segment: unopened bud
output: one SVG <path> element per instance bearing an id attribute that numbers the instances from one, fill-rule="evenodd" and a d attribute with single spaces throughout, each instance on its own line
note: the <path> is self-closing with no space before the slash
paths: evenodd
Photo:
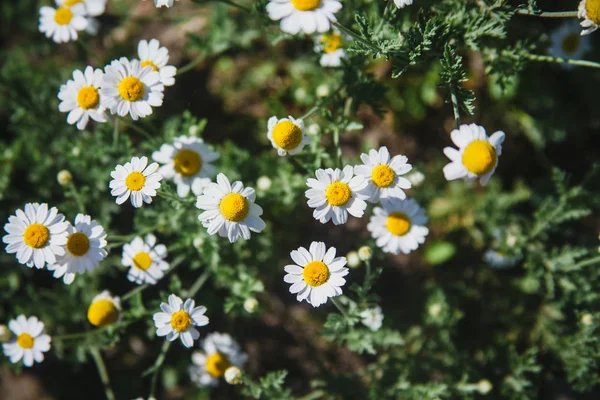
<path id="1" fill-rule="evenodd" d="M 308 126 L 307 133 L 314 136 L 320 133 L 320 129 L 319 125 L 315 124 L 312 124 Z"/>
<path id="2" fill-rule="evenodd" d="M 227 383 L 234 385 L 241 383 L 242 379 L 242 372 L 239 368 L 235 366 L 231 366 L 225 370 L 224 377 Z"/>
<path id="3" fill-rule="evenodd" d="M 199 132 L 199 127 L 197 125 L 193 125 L 189 127 L 188 131 L 191 136 L 197 136 Z"/>
<path id="4" fill-rule="evenodd" d="M 249 298 L 245 300 L 244 305 L 243 305 L 245 310 L 249 313 L 254 313 L 257 309 L 259 304 L 257 300 L 254 298 Z"/>
<path id="5" fill-rule="evenodd" d="M 325 97 L 329 96 L 330 92 L 330 91 L 328 86 L 324 84 L 317 86 L 317 96 L 322 98 Z"/>
<path id="6" fill-rule="evenodd" d="M 360 260 L 364 261 L 368 261 L 371 259 L 372 255 L 372 250 L 367 246 L 363 246 L 359 248 L 358 253 Z"/>
<path id="7" fill-rule="evenodd" d="M 10 330 L 9 329 L 6 325 L 0 324 L 0 343 L 3 343 L 9 341 L 12 335 Z"/>
<path id="8" fill-rule="evenodd" d="M 270 178 L 266 176 L 261 176 L 257 181 L 257 187 L 259 190 L 266 191 L 270 189 L 272 185 L 272 182 Z"/>
<path id="9" fill-rule="evenodd" d="M 347 262 L 349 267 L 351 268 L 355 268 L 359 266 L 360 264 L 360 259 L 358 253 L 355 251 L 350 251 L 346 256 Z"/>
<path id="10" fill-rule="evenodd" d="M 441 305 L 439 304 L 434 304 L 429 307 L 428 311 L 430 315 L 435 317 L 439 315 L 441 311 Z"/>
<path id="11" fill-rule="evenodd" d="M 478 390 L 480 394 L 484 395 L 488 393 L 492 390 L 493 386 L 490 381 L 487 380 L 487 379 L 483 379 L 478 382 L 477 383 L 477 390 Z"/>
<path id="12" fill-rule="evenodd" d="M 57 180 L 60 185 L 65 186 L 72 182 L 72 174 L 67 170 L 62 170 L 58 172 L 57 176 Z"/>
<path id="13" fill-rule="evenodd" d="M 587 313 L 583 315 L 582 314 L 581 321 L 582 323 L 587 326 L 591 325 L 593 322 L 593 317 L 591 314 Z"/>

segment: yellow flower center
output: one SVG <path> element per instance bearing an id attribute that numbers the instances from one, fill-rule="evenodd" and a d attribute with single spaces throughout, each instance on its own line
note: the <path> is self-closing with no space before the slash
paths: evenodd
<path id="1" fill-rule="evenodd" d="M 69 236 L 66 246 L 69 253 L 74 256 L 80 257 L 86 254 L 89 250 L 90 244 L 88 237 L 84 234 L 80 232 L 75 232 Z"/>
<path id="2" fill-rule="evenodd" d="M 230 221 L 235 222 L 239 222 L 245 219 L 248 214 L 249 210 L 248 203 L 245 197 L 237 193 L 229 193 L 222 199 L 219 205 L 220 210 L 224 218 Z"/>
<path id="3" fill-rule="evenodd" d="M 63 6 L 68 7 L 70 7 L 76 4 L 81 3 L 84 1 L 82 0 L 66 0 L 63 4 Z"/>
<path id="4" fill-rule="evenodd" d="M 217 352 L 207 357 L 205 365 L 207 372 L 212 376 L 216 378 L 222 377 L 227 369 L 231 366 L 231 363 L 227 357 L 219 352 Z"/>
<path id="5" fill-rule="evenodd" d="M 312 261 L 306 265 L 303 270 L 303 277 L 305 282 L 309 285 L 315 287 L 320 286 L 329 280 L 330 272 L 326 264 L 321 261 Z"/>
<path id="6" fill-rule="evenodd" d="M 21 333 L 17 338 L 17 343 L 21 348 L 25 349 L 29 349 L 33 348 L 34 344 L 34 339 L 30 334 L 26 333 Z"/>
<path id="7" fill-rule="evenodd" d="M 462 162 L 468 171 L 477 175 L 482 175 L 491 171 L 494 167 L 496 163 L 496 152 L 494 147 L 488 142 L 484 140 L 475 140 L 466 147 L 462 156 Z"/>
<path id="8" fill-rule="evenodd" d="M 372 180 L 375 185 L 379 187 L 386 187 L 390 186 L 393 182 L 396 175 L 393 169 L 387 165 L 379 165 L 372 169 Z"/>
<path id="9" fill-rule="evenodd" d="M 106 299 L 100 299 L 90 305 L 87 316 L 90 323 L 95 326 L 107 326 L 112 324 L 116 322 L 119 318 L 119 311 L 113 301 Z"/>
<path id="10" fill-rule="evenodd" d="M 152 265 L 152 260 L 150 256 L 147 252 L 139 252 L 134 256 L 133 261 L 134 266 L 137 268 L 145 271 L 146 270 Z"/>
<path id="11" fill-rule="evenodd" d="M 29 246 L 38 249 L 44 247 L 48 243 L 50 238 L 50 234 L 48 228 L 43 225 L 39 223 L 34 223 L 29 225 L 24 232 L 24 242 Z"/>
<path id="12" fill-rule="evenodd" d="M 174 158 L 174 168 L 176 172 L 182 175 L 187 177 L 195 175 L 199 172 L 202 167 L 203 163 L 202 159 L 198 153 L 192 150 L 187 149 L 183 149 L 178 152 Z"/>
<path id="13" fill-rule="evenodd" d="M 348 184 L 341 182 L 334 182 L 327 187 L 325 195 L 328 202 L 329 203 L 334 206 L 342 206 L 346 204 L 350 200 L 352 192 Z"/>
<path id="14" fill-rule="evenodd" d="M 580 45 L 580 35 L 576 33 L 570 33 L 563 38 L 562 44 L 562 48 L 565 53 L 571 54 L 576 52 Z"/>
<path id="15" fill-rule="evenodd" d="M 100 99 L 98 91 L 99 90 L 92 86 L 85 86 L 80 89 L 77 95 L 77 100 L 78 104 L 82 109 L 87 110 L 96 107 L 99 103 Z"/>
<path id="16" fill-rule="evenodd" d="M 120 95 L 123 99 L 127 101 L 134 102 L 142 99 L 145 93 L 145 89 L 143 83 L 136 77 L 132 76 L 128 76 L 121 81 L 118 86 L 118 90 Z"/>
<path id="17" fill-rule="evenodd" d="M 128 175 L 125 181 L 125 184 L 128 189 L 132 191 L 138 191 L 142 189 L 143 188 L 146 181 L 146 177 L 140 172 L 134 171 Z"/>
<path id="18" fill-rule="evenodd" d="M 600 0 L 586 0 L 585 5 L 586 12 L 587 16 L 588 19 L 592 21 L 596 24 L 600 24 Z"/>
<path id="19" fill-rule="evenodd" d="M 309 11 L 314 10 L 320 6 L 321 1 L 319 0 L 291 0 L 292 3 L 295 8 L 300 11 Z"/>
<path id="20" fill-rule="evenodd" d="M 159 70 L 158 66 L 151 61 L 149 60 L 144 60 L 146 61 L 142 61 L 141 64 L 142 68 L 148 66 L 152 67 L 154 71 L 158 71 Z"/>
<path id="21" fill-rule="evenodd" d="M 182 332 L 186 330 L 191 326 L 192 322 L 190 317 L 188 313 L 183 310 L 180 310 L 172 314 L 171 319 L 171 324 L 172 328 L 179 332 Z"/>
<path id="22" fill-rule="evenodd" d="M 55 22 L 59 25 L 65 25 L 69 24 L 73 16 L 73 12 L 68 8 L 64 7 L 61 7 L 56 10 L 54 17 Z"/>
<path id="23" fill-rule="evenodd" d="M 411 222 L 409 218 L 406 214 L 399 212 L 393 212 L 388 215 L 386 227 L 391 234 L 398 236 L 403 236 L 409 231 L 411 226 Z"/>
<path id="24" fill-rule="evenodd" d="M 320 41 L 323 47 L 323 53 L 331 53 L 335 51 L 342 46 L 342 37 L 339 33 L 335 32 L 334 33 L 328 34 L 322 36 Z"/>
<path id="25" fill-rule="evenodd" d="M 301 143 L 302 139 L 302 131 L 300 127 L 292 122 L 288 120 L 279 122 L 274 128 L 272 134 L 273 140 L 279 147 L 287 151 L 295 148 Z"/>

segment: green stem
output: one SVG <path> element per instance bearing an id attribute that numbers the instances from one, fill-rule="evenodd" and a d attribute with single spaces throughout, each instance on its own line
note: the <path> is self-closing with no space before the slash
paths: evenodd
<path id="1" fill-rule="evenodd" d="M 342 160 L 342 154 L 340 144 L 340 135 L 339 128 L 335 127 L 333 133 L 333 141 L 336 151 L 336 158 L 339 169 L 343 169 Z"/>
<path id="2" fill-rule="evenodd" d="M 198 56 L 189 63 L 182 67 L 177 70 L 176 76 L 182 75 L 183 74 L 192 70 L 202 62 L 205 58 L 204 54 L 201 54 Z"/>
<path id="3" fill-rule="evenodd" d="M 453 104 L 453 111 L 457 130 L 458 129 L 460 128 L 460 117 L 458 101 L 456 94 L 456 92 L 453 87 L 453 89 L 451 89 L 451 100 Z"/>
<path id="4" fill-rule="evenodd" d="M 117 117 L 114 118 L 113 138 L 113 149 L 117 150 L 119 135 L 119 118 Z"/>
<path id="5" fill-rule="evenodd" d="M 368 286 L 367 285 L 368 280 L 370 279 L 371 271 L 371 265 L 370 260 L 365 260 L 366 268 L 364 283 L 364 287 Z"/>
<path id="6" fill-rule="evenodd" d="M 516 14 L 522 15 L 535 16 L 539 17 L 552 18 L 578 18 L 578 11 L 574 11 L 548 12 L 534 13 L 527 10 L 518 10 Z"/>
<path id="7" fill-rule="evenodd" d="M 85 205 L 75 184 L 71 181 L 68 186 L 68 189 L 78 205 L 80 213 L 85 214 L 86 214 L 85 207 Z"/>
<path id="8" fill-rule="evenodd" d="M 590 264 L 600 263 L 600 256 L 596 256 L 579 262 L 570 267 L 566 268 L 565 267 L 565 271 L 572 271 L 577 270 L 585 266 L 592 265 Z"/>
<path id="9" fill-rule="evenodd" d="M 312 107 L 309 111 L 300 117 L 299 119 L 303 120 L 308 118 L 316 112 L 320 107 L 320 105 L 315 105 L 317 106 Z"/>
<path id="10" fill-rule="evenodd" d="M 359 34 L 348 28 L 342 25 L 337 22 L 334 22 L 333 25 L 341 31 L 355 39 L 355 40 L 360 42 L 364 44 L 364 45 L 368 47 L 376 53 L 380 53 L 380 49 Z"/>
<path id="11" fill-rule="evenodd" d="M 330 298 L 332 302 L 337 308 L 343 316 L 348 317 L 348 315 L 344 308 L 343 307 L 335 297 L 332 297 Z"/>
<path id="12" fill-rule="evenodd" d="M 134 123 L 130 123 L 132 124 L 127 124 L 127 128 L 130 128 L 135 131 L 141 134 L 147 138 L 151 140 L 153 140 L 155 139 L 149 132 L 142 128 L 138 126 Z"/>
<path id="13" fill-rule="evenodd" d="M 97 348 L 91 347 L 89 351 L 97 367 L 101 380 L 103 384 L 105 393 L 107 400 L 115 400 L 114 394 L 110 386 L 110 382 L 105 363 L 103 362 L 102 357 L 100 353 Z"/>
<path id="14" fill-rule="evenodd" d="M 387 21 L 387 17 L 389 6 L 392 2 L 391 0 L 388 0 L 384 8 L 383 14 L 376 28 L 375 29 L 374 34 L 376 35 L 380 32 L 383 27 L 385 22 Z"/>
<path id="15" fill-rule="evenodd" d="M 195 296 L 195 295 L 202 287 L 205 284 L 211 273 L 211 271 L 207 269 L 206 269 L 203 274 L 199 276 L 197 280 L 196 280 L 184 295 L 186 297 L 191 298 Z"/>
<path id="16" fill-rule="evenodd" d="M 143 291 L 149 287 L 154 286 L 149 284 L 144 284 L 135 288 L 124 294 L 121 298 L 123 302 L 128 300 L 132 298 L 136 294 Z M 163 277 L 169 274 L 177 268 L 184 260 L 186 256 L 180 256 L 173 261 L 170 268 L 165 272 Z"/>
<path id="17" fill-rule="evenodd" d="M 565 59 L 563 58 L 531 54 L 527 54 L 526 56 L 529 60 L 534 61 L 542 62 L 563 63 L 580 66 L 594 68 L 600 68 L 600 63 L 596 62 L 589 61 L 583 60 Z"/>
<path id="18" fill-rule="evenodd" d="M 155 397 L 156 386 L 158 374 L 162 365 L 165 361 L 166 355 L 172 343 L 166 339 L 162 347 L 159 355 L 153 366 L 153 371 L 151 380 L 150 395 L 149 397 Z"/>

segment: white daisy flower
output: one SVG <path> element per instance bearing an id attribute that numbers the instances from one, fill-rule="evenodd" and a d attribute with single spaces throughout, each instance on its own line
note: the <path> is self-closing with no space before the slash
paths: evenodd
<path id="1" fill-rule="evenodd" d="M 589 36 L 581 36 L 579 24 L 574 20 L 564 21 L 559 28 L 553 31 L 550 37 L 551 43 L 549 50 L 549 54 L 554 57 L 570 59 L 580 59 L 585 53 L 591 49 L 591 45 Z M 574 65 L 563 63 L 563 68 L 572 68 Z"/>
<path id="2" fill-rule="evenodd" d="M 209 323 L 209 319 L 204 315 L 206 311 L 206 307 L 202 306 L 196 307 L 193 299 L 187 299 L 184 303 L 178 296 L 171 294 L 168 299 L 168 303 L 160 303 L 161 312 L 155 313 L 153 317 L 157 331 L 157 336 L 166 336 L 167 340 L 173 341 L 180 337 L 184 346 L 188 348 L 192 347 L 193 341 L 199 339 L 199 332 L 193 326 L 204 326 Z"/>
<path id="3" fill-rule="evenodd" d="M 44 352 L 50 351 L 50 344 L 51 340 L 50 336 L 45 333 L 44 324 L 34 316 L 27 318 L 23 315 L 19 315 L 16 319 L 9 321 L 9 328 L 15 336 L 8 342 L 3 344 L 4 355 L 9 358 L 11 363 L 16 363 L 23 358 L 23 365 L 27 367 L 33 366 L 34 362 L 41 363 L 44 359 Z"/>
<path id="4" fill-rule="evenodd" d="M 587 35 L 597 30 L 600 25 L 600 0 L 581 0 L 579 4 L 578 11 L 578 18 L 583 20 L 580 24 L 581 27 L 585 28 L 581 33 L 581 35 Z"/>
<path id="5" fill-rule="evenodd" d="M 501 154 L 502 150 L 502 144 L 505 138 L 505 133 L 501 131 L 496 132 L 488 138 L 485 129 L 481 126 L 475 124 L 465 125 L 451 132 L 451 139 L 458 148 L 458 150 L 451 147 L 444 148 L 444 154 L 452 161 L 443 168 L 444 176 L 448 181 L 452 180 L 461 179 L 468 181 L 479 179 L 482 185 L 486 185 L 493 174 L 498 164 L 498 158 Z"/>
<path id="6" fill-rule="evenodd" d="M 116 296 L 112 297 L 109 291 L 105 290 L 94 297 L 88 309 L 87 316 L 89 322 L 93 325 L 98 327 L 111 325 L 119 321 L 122 311 L 120 298 Z"/>
<path id="7" fill-rule="evenodd" d="M 203 190 L 211 181 L 210 177 L 214 176 L 216 169 L 211 163 L 219 158 L 219 154 L 209 149 L 200 138 L 181 136 L 174 139 L 173 144 L 163 144 L 159 151 L 155 151 L 152 155 L 153 160 L 163 164 L 159 170 L 164 178 L 173 180 L 177 186 L 177 192 L 180 198 L 188 196 L 190 189 L 196 196 L 201 195 Z"/>
<path id="8" fill-rule="evenodd" d="M 310 139 L 304 133 L 304 125 L 303 120 L 291 117 L 278 119 L 275 115 L 268 120 L 268 131 L 267 136 L 273 146 L 277 151 L 279 156 L 285 156 L 288 152 L 291 156 L 300 153 L 305 145 L 310 143 Z"/>
<path id="9" fill-rule="evenodd" d="M 270 18 L 275 21 L 281 20 L 280 27 L 282 31 L 292 34 L 296 34 L 301 31 L 308 34 L 316 32 L 327 32 L 330 28 L 332 23 L 338 21 L 334 15 L 342 8 L 341 2 L 334 0 L 271 0 L 266 8 Z"/>
<path id="10" fill-rule="evenodd" d="M 56 5 L 64 7 L 72 7 L 78 4 L 83 4 L 85 7 L 85 15 L 93 17 L 99 16 L 103 14 L 105 10 L 106 6 L 107 0 L 56 0 Z"/>
<path id="11" fill-rule="evenodd" d="M 367 183 L 362 176 L 353 176 L 353 166 L 346 166 L 343 170 L 337 169 L 318 169 L 315 173 L 317 179 L 309 178 L 306 183 L 310 188 L 304 193 L 308 199 L 308 206 L 315 209 L 312 216 L 323 224 L 331 220 L 335 225 L 346 224 L 349 212 L 353 217 L 361 218 L 366 208 L 366 203 L 364 200 L 369 198 L 372 194 L 366 192 Z"/>
<path id="12" fill-rule="evenodd" d="M 58 278 L 63 277 L 64 284 L 71 284 L 77 273 L 81 274 L 87 271 L 92 271 L 98 267 L 100 261 L 107 257 L 107 251 L 103 248 L 107 245 L 105 229 L 88 215 L 78 214 L 76 217 L 74 226 L 69 224 L 67 230 L 67 241 L 65 247 L 66 251 L 64 255 L 58 258 L 55 264 L 49 264 L 47 269 L 54 272 L 53 277 Z"/>
<path id="13" fill-rule="evenodd" d="M 398 9 L 402 8 L 406 6 L 411 5 L 413 4 L 413 0 L 394 0 L 394 3 Z"/>
<path id="14" fill-rule="evenodd" d="M 147 166 L 148 160 L 145 156 L 140 158 L 134 157 L 123 166 L 118 164 L 115 169 L 111 174 L 112 179 L 109 184 L 112 195 L 117 197 L 116 202 L 119 205 L 123 204 L 131 195 L 131 202 L 134 207 L 139 208 L 145 203 L 149 204 L 152 203 L 152 197 L 157 195 L 156 191 L 160 186 L 160 182 L 163 176 L 157 172 L 159 166 L 156 162 Z"/>
<path id="15" fill-rule="evenodd" d="M 138 45 L 138 56 L 140 59 L 142 68 L 148 66 L 152 67 L 152 69 L 160 74 L 160 82 L 166 86 L 172 86 L 175 82 L 175 76 L 177 72 L 177 68 L 167 64 L 169 60 L 169 51 L 165 46 L 161 47 L 159 42 L 156 38 L 149 41 L 141 40 Z"/>
<path id="16" fill-rule="evenodd" d="M 218 384 L 219 378 L 224 377 L 226 370 L 233 366 L 238 367 L 242 367 L 247 360 L 247 355 L 243 353 L 239 345 L 234 341 L 230 335 L 219 333 L 210 333 L 203 341 L 201 347 L 203 351 L 197 351 L 192 354 L 192 365 L 189 370 L 191 380 L 199 386 L 214 386 Z"/>
<path id="17" fill-rule="evenodd" d="M 408 189 L 412 186 L 410 181 L 406 178 L 401 176 L 412 170 L 412 165 L 407 163 L 407 157 L 402 155 L 397 155 L 390 158 L 390 154 L 386 146 L 382 146 L 379 150 L 371 149 L 368 154 L 363 153 L 360 157 L 364 165 L 354 166 L 354 173 L 363 177 L 368 182 L 367 189 L 371 194 L 369 201 L 376 203 L 381 199 L 382 201 L 391 198 L 405 199 L 406 195 L 403 189 Z"/>
<path id="18" fill-rule="evenodd" d="M 217 183 L 211 183 L 197 199 L 196 207 L 205 211 L 199 215 L 199 219 L 210 235 L 217 233 L 222 237 L 227 237 L 232 244 L 240 237 L 249 240 L 252 232 L 260 233 L 266 226 L 264 222 L 260 217 L 263 211 L 261 207 L 254 203 L 256 195 L 255 190 L 249 187 L 245 188 L 240 181 L 235 181 L 232 185 L 224 174 L 220 173 L 217 176 Z"/>
<path id="19" fill-rule="evenodd" d="M 386 252 L 394 254 L 398 254 L 402 253 L 407 254 L 417 249 L 419 245 L 424 243 L 429 231 L 425 225 L 428 219 L 423 210 L 414 199 L 403 200 L 397 199 L 390 199 L 383 204 L 383 208 L 375 207 L 374 214 L 370 219 L 367 228 L 376 242 L 376 244 Z"/>
<path id="20" fill-rule="evenodd" d="M 173 6 L 174 2 L 174 0 L 154 0 L 155 7 L 159 8 L 164 6 L 168 8 Z"/>
<path id="21" fill-rule="evenodd" d="M 334 30 L 318 37 L 316 41 L 314 50 L 319 53 L 322 53 L 320 60 L 320 65 L 324 67 L 337 67 L 341 65 L 342 61 L 346 56 L 346 53 L 342 46 L 343 42 L 343 38 L 340 32 Z"/>
<path id="22" fill-rule="evenodd" d="M 76 124 L 79 130 L 85 129 L 90 118 L 98 122 L 107 122 L 105 109 L 101 103 L 99 90 L 104 75 L 102 70 L 87 66 L 84 72 L 77 70 L 73 71 L 73 80 L 69 80 L 66 84 L 62 85 L 57 97 L 61 100 L 59 107 L 59 112 L 68 112 L 67 123 L 71 125 Z"/>
<path id="23" fill-rule="evenodd" d="M 24 213 L 21 209 L 16 210 L 16 216 L 9 216 L 9 222 L 3 227 L 8 234 L 3 237 L 3 242 L 8 244 L 5 251 L 9 254 L 15 253 L 19 263 L 24 264 L 30 267 L 34 266 L 39 269 L 43 268 L 46 263 L 51 264 L 55 263 L 57 258 L 65 254 L 64 246 L 67 242 L 67 229 L 69 224 L 64 221 L 65 217 L 54 207 L 49 209 L 47 203 L 26 203 L 24 209 Z"/>
<path id="24" fill-rule="evenodd" d="M 151 234 L 147 234 L 144 241 L 141 237 L 135 237 L 132 242 L 123 246 L 122 258 L 121 263 L 125 266 L 130 267 L 127 277 L 128 280 L 137 284 L 144 284 L 142 283 L 154 284 L 164 276 L 164 271 L 169 269 L 169 263 L 165 260 L 167 256 L 167 249 L 165 245 L 161 244 L 156 244 L 156 237 Z"/>
<path id="25" fill-rule="evenodd" d="M 46 37 L 50 38 L 57 43 L 62 43 L 77 40 L 78 36 L 78 32 L 86 29 L 88 25 L 88 21 L 85 17 L 85 7 L 81 4 L 76 4 L 71 7 L 60 7 L 56 9 L 52 7 L 44 6 L 40 8 L 39 31 L 44 33 Z"/>
<path id="26" fill-rule="evenodd" d="M 142 67 L 138 60 L 130 60 L 124 57 L 118 60 L 113 60 L 110 65 L 105 66 L 105 74 L 103 78 L 101 92 L 103 104 L 113 114 L 117 114 L 120 116 L 130 115 L 133 120 L 152 114 L 152 107 L 162 106 L 163 100 L 164 85 L 160 82 L 161 78 L 160 74 L 149 67 Z"/>
<path id="27" fill-rule="evenodd" d="M 330 247 L 326 252 L 326 245 L 322 242 L 312 242 L 309 250 L 300 247 L 290 253 L 292 259 L 295 263 L 284 267 L 285 272 L 284 281 L 291 284 L 290 293 L 297 293 L 297 299 L 300 303 L 304 299 L 314 307 L 318 307 L 322 304 L 326 303 L 328 298 L 338 296 L 342 294 L 342 286 L 347 282 L 343 277 L 349 273 L 348 268 L 344 268 L 347 262 L 346 257 L 335 257 L 336 253 L 335 247 Z"/>
<path id="28" fill-rule="evenodd" d="M 383 318 L 384 318 L 381 307 L 375 305 L 375 307 L 364 310 L 360 313 L 361 323 L 372 331 L 376 331 L 380 329 L 382 325 Z"/>

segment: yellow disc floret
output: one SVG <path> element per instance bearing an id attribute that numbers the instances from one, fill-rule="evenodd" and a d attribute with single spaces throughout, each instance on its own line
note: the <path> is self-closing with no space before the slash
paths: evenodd
<path id="1" fill-rule="evenodd" d="M 295 8 L 300 11 L 309 11 L 317 9 L 320 5 L 321 4 L 321 0 L 291 0 L 292 3 Z"/>
<path id="2" fill-rule="evenodd" d="M 230 221 L 235 222 L 240 222 L 244 220 L 248 214 L 249 210 L 248 203 L 245 197 L 237 193 L 230 193 L 224 196 L 219 205 L 219 208 L 224 218 Z"/>
<path id="3" fill-rule="evenodd" d="M 180 310 L 172 314 L 171 319 L 171 324 L 172 328 L 179 332 L 182 332 L 186 330 L 191 326 L 192 322 L 191 318 L 187 312 L 183 310 Z"/>
<path id="4" fill-rule="evenodd" d="M 400 212 L 393 212 L 388 215 L 386 227 L 391 234 L 398 236 L 402 236 L 409 232 L 411 226 L 411 222 L 409 217 L 405 214 Z"/>
<path id="5" fill-rule="evenodd" d="M 565 53 L 570 54 L 575 53 L 579 47 L 580 45 L 580 35 L 576 33 L 570 33 L 563 38 L 562 43 L 562 48 Z"/>
<path id="6" fill-rule="evenodd" d="M 322 36 L 320 41 L 322 45 L 322 51 L 329 54 L 335 51 L 342 46 L 342 37 L 339 33 L 335 32 L 334 33 L 328 34 Z"/>
<path id="7" fill-rule="evenodd" d="M 26 228 L 24 232 L 24 240 L 25 244 L 31 247 L 38 249 L 44 247 L 49 242 L 50 238 L 50 233 L 47 227 L 39 223 L 33 223 Z"/>
<path id="8" fill-rule="evenodd" d="M 476 140 L 469 143 L 463 153 L 462 158 L 462 162 L 469 172 L 478 175 L 482 175 L 488 173 L 495 167 L 497 158 L 495 148 L 488 142 L 484 140 Z"/>
<path id="9" fill-rule="evenodd" d="M 84 234 L 80 232 L 75 232 L 69 236 L 67 241 L 66 248 L 69 253 L 74 256 L 80 257 L 84 255 L 89 251 L 90 245 L 89 238 Z"/>
<path id="10" fill-rule="evenodd" d="M 143 98 L 145 91 L 144 84 L 136 77 L 132 76 L 128 76 L 121 81 L 118 86 L 118 90 L 120 95 L 123 99 L 127 101 L 134 102 L 139 100 Z"/>
<path id="11" fill-rule="evenodd" d="M 596 25 L 600 25 L 600 0 L 586 0 L 585 3 L 585 8 L 587 16 L 587 18 L 595 23 Z"/>
<path id="12" fill-rule="evenodd" d="M 305 282 L 309 285 L 313 287 L 321 286 L 323 284 L 329 279 L 330 273 L 329 269 L 325 263 L 321 261 L 312 261 L 306 265 L 303 270 L 303 277 Z"/>
<path id="13" fill-rule="evenodd" d="M 352 192 L 348 184 L 341 182 L 334 182 L 327 187 L 325 194 L 328 203 L 334 206 L 342 206 L 346 204 L 350 200 Z"/>
<path id="14" fill-rule="evenodd" d="M 275 126 L 272 133 L 273 140 L 277 146 L 287 151 L 295 149 L 302 141 L 302 130 L 299 126 L 288 120 L 278 122 Z"/>
<path id="15" fill-rule="evenodd" d="M 148 66 L 152 67 L 154 71 L 159 71 L 159 70 L 158 66 L 151 61 L 149 60 L 144 60 L 146 61 L 142 61 L 141 64 L 142 68 Z"/>
<path id="16" fill-rule="evenodd" d="M 21 333 L 17 338 L 17 343 L 21 348 L 25 349 L 29 349 L 33 348 L 34 344 L 34 339 L 30 334 L 26 333 Z"/>
<path id="17" fill-rule="evenodd" d="M 379 187 L 387 187 L 391 185 L 395 179 L 396 175 L 393 169 L 387 165 L 379 165 L 372 169 L 372 180 L 375 185 Z"/>
<path id="18" fill-rule="evenodd" d="M 216 378 L 222 377 L 227 369 L 231 366 L 231 363 L 227 357 L 220 352 L 216 352 L 206 358 L 206 362 L 205 364 L 207 372 L 212 376 Z"/>
<path id="19" fill-rule="evenodd" d="M 87 316 L 90 323 L 95 326 L 107 326 L 115 323 L 119 318 L 119 310 L 113 301 L 106 299 L 99 299 L 90 305 Z"/>
<path id="20" fill-rule="evenodd" d="M 138 191 L 142 189 L 143 188 L 146 181 L 146 177 L 140 172 L 135 171 L 130 173 L 127 177 L 125 181 L 125 184 L 128 189 L 132 191 Z"/>
<path id="21" fill-rule="evenodd" d="M 91 109 L 97 107 L 100 101 L 99 92 L 98 94 L 98 89 L 92 86 L 86 86 L 81 88 L 78 92 L 77 97 L 77 102 L 80 107 L 85 110 Z"/>
<path id="22" fill-rule="evenodd" d="M 137 253 L 133 258 L 133 263 L 136 268 L 146 271 L 152 264 L 152 260 L 150 256 L 147 252 L 142 251 L 142 252 Z"/>
<path id="23" fill-rule="evenodd" d="M 63 7 L 61 7 L 56 10 L 54 17 L 55 22 L 59 25 L 68 25 L 73 17 L 73 13 L 69 8 Z"/>
<path id="24" fill-rule="evenodd" d="M 66 0 L 63 4 L 63 6 L 68 7 L 70 7 L 76 4 L 81 3 L 84 1 L 82 0 Z"/>
<path id="25" fill-rule="evenodd" d="M 176 172 L 182 175 L 187 177 L 195 175 L 199 172 L 202 167 L 203 163 L 202 159 L 199 154 L 195 151 L 187 149 L 181 149 L 175 156 L 173 161 L 174 165 L 173 166 Z"/>

